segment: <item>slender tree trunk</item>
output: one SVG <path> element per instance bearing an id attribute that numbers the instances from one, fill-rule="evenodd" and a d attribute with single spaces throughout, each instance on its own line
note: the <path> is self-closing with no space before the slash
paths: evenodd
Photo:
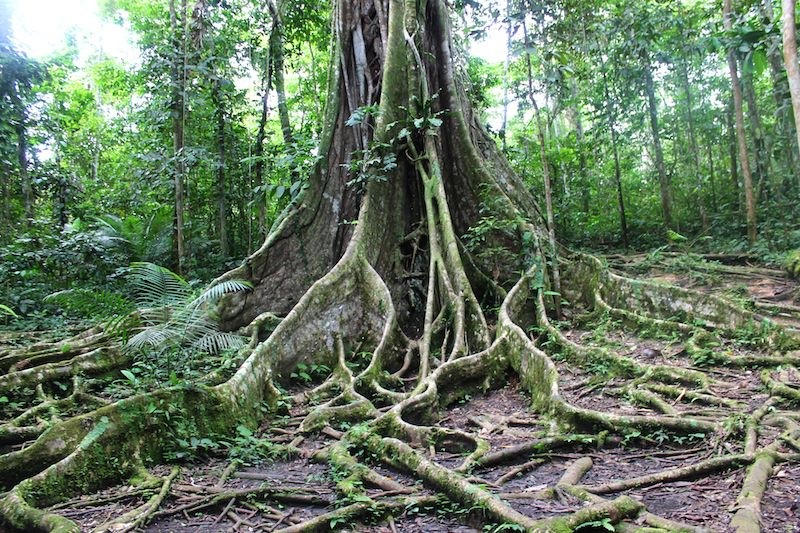
<path id="1" fill-rule="evenodd" d="M 278 112 L 284 141 L 288 146 L 292 141 L 292 130 L 290 121 L 285 89 L 284 72 L 283 33 L 281 16 L 278 8 L 272 0 L 268 0 L 268 6 L 273 19 L 273 26 L 270 38 L 269 47 L 273 69 L 273 80 L 278 102 Z"/>
<path id="2" fill-rule="evenodd" d="M 684 58 L 681 65 L 681 73 L 687 105 L 687 118 L 690 147 L 692 157 L 693 171 L 695 175 L 697 191 L 697 203 L 700 217 L 704 233 L 708 231 L 708 218 L 705 207 L 703 195 L 703 179 L 701 169 L 699 150 L 695 132 L 693 105 L 691 89 L 689 81 L 688 67 Z"/>
<path id="3" fill-rule="evenodd" d="M 215 79 L 212 85 L 212 99 L 215 110 L 217 152 L 218 159 L 216 167 L 216 186 L 218 221 L 217 220 L 218 235 L 220 243 L 220 251 L 223 257 L 227 258 L 230 254 L 230 248 L 228 238 L 226 192 L 226 146 L 225 123 L 225 110 L 220 79 Z"/>
<path id="4" fill-rule="evenodd" d="M 513 4 L 512 0 L 507 0 L 506 7 L 506 16 L 508 20 L 506 30 L 506 53 L 504 62 L 503 77 L 503 105 L 502 124 L 500 132 L 503 152 L 507 151 L 507 133 L 509 100 L 510 78 L 510 68 L 512 49 L 513 28 L 512 21 L 512 8 Z"/>
<path id="5" fill-rule="evenodd" d="M 262 190 L 261 196 L 258 201 L 258 210 L 257 214 L 259 235 L 263 241 L 267 234 L 266 219 L 266 194 L 265 190 L 266 184 L 264 180 L 264 143 L 266 135 L 266 124 L 269 112 L 268 100 L 271 81 L 271 63 L 269 58 L 269 54 L 266 54 L 262 83 L 261 111 L 256 139 L 253 152 L 255 161 L 254 168 L 254 184 Z"/>
<path id="6" fill-rule="evenodd" d="M 791 96 L 781 51 L 782 39 L 777 36 L 770 36 L 767 53 L 772 81 L 772 92 L 776 107 L 777 119 L 777 129 L 780 133 L 780 154 L 779 159 L 782 163 L 784 168 L 784 187 L 787 191 L 796 186 L 800 187 L 800 149 L 795 141 L 796 135 L 791 109 Z M 773 7 L 773 0 L 762 0 L 762 12 L 768 23 L 774 23 L 776 19 Z"/>
<path id="7" fill-rule="evenodd" d="M 16 127 L 17 139 L 17 151 L 19 172 L 25 216 L 28 226 L 31 226 L 34 216 L 34 196 L 28 168 L 27 147 L 26 114 L 24 108 L 20 106 L 20 119 Z"/>
<path id="8" fill-rule="evenodd" d="M 758 198 L 767 199 L 770 197 L 769 167 L 769 156 L 767 152 L 764 131 L 758 108 L 752 73 L 742 69 L 743 73 L 742 82 L 743 80 L 744 95 L 747 102 L 748 117 L 750 126 L 751 134 L 755 148 L 755 174 L 754 178 L 758 189 Z"/>
<path id="9" fill-rule="evenodd" d="M 734 51 L 728 50 L 728 63 L 733 93 L 734 109 L 739 160 L 742 171 L 744 182 L 747 228 L 748 241 L 753 245 L 757 239 L 757 227 L 755 197 L 753 190 L 753 184 L 748 155 L 744 122 L 742 90 L 739 81 L 737 63 Z M 733 30 L 732 17 L 732 0 L 724 0 L 723 9 L 723 19 L 725 28 L 728 32 Z"/>
<path id="10" fill-rule="evenodd" d="M 738 167 L 737 142 L 735 120 L 735 109 L 733 95 L 732 91 L 728 104 L 726 116 L 727 120 L 728 144 L 729 149 L 730 173 L 731 182 L 738 211 L 744 213 L 744 204 L 742 195 L 740 189 Z"/>
<path id="11" fill-rule="evenodd" d="M 179 18 L 176 12 L 176 0 L 171 0 L 169 5 L 172 36 L 173 54 L 171 66 L 172 98 L 173 159 L 173 181 L 174 203 L 173 230 L 173 260 L 178 274 L 183 274 L 185 253 L 184 242 L 184 179 L 185 172 L 184 157 L 185 137 L 184 139 L 185 85 L 186 53 L 185 34 L 185 1 L 182 7 L 182 12 Z"/>
<path id="12" fill-rule="evenodd" d="M 796 4 L 795 0 L 783 0 L 783 15 L 782 19 L 783 37 L 783 52 L 786 68 L 795 122 L 795 128 L 797 139 L 798 147 L 800 147 L 800 65 L 798 65 L 797 36 L 796 35 L 795 10 Z M 800 187 L 800 181 L 797 186 Z"/>
<path id="13" fill-rule="evenodd" d="M 601 61 L 601 68 L 603 79 L 603 85 L 606 104 L 605 108 L 608 127 L 611 134 L 612 146 L 614 161 L 615 183 L 616 187 L 621 230 L 622 234 L 623 244 L 628 247 L 629 239 L 625 209 L 624 194 L 621 179 L 621 168 L 618 147 L 618 142 L 616 130 L 616 114 L 614 105 L 610 95 L 605 65 Z"/>
<path id="14" fill-rule="evenodd" d="M 660 138 L 658 118 L 657 103 L 649 56 L 646 50 L 642 50 L 641 56 L 645 81 L 645 87 L 648 100 L 649 115 L 652 133 L 656 167 L 659 181 L 661 201 L 662 215 L 664 226 L 668 229 L 673 228 L 672 214 L 671 185 L 669 176 L 666 171 L 664 161 L 662 144 Z"/>
<path id="15" fill-rule="evenodd" d="M 712 145 L 708 144 L 707 148 L 709 169 L 710 184 L 711 190 L 712 214 L 715 215 L 718 211 L 718 206 L 716 188 L 716 182 L 714 161 Z"/>
<path id="16" fill-rule="evenodd" d="M 56 222 L 58 227 L 63 230 L 67 223 L 68 181 L 66 174 L 66 169 L 62 169 L 60 148 L 56 148 L 55 157 L 57 173 L 57 179 L 56 186 L 54 191 L 53 206 Z M 62 141 L 57 138 L 56 145 L 61 147 Z"/>
<path id="17" fill-rule="evenodd" d="M 10 184 L 11 178 L 10 173 L 10 167 L 7 160 L 4 156 L 0 156 L 0 197 L 2 200 L 2 205 L 0 208 L 0 215 L 2 218 L 2 222 L 4 229 L 10 224 L 10 194 L 11 188 Z M 5 236 L 9 235 L 4 231 Z"/>
<path id="18" fill-rule="evenodd" d="M 553 290 L 556 294 L 554 298 L 556 316 L 561 317 L 561 300 L 560 293 L 561 289 L 560 272 L 558 265 L 558 255 L 552 197 L 552 186 L 549 165 L 546 150 L 545 130 L 546 126 L 542 118 L 540 110 L 535 98 L 533 87 L 533 77 L 531 57 L 528 51 L 528 34 L 527 25 L 523 17 L 522 25 L 526 50 L 526 60 L 528 91 L 529 97 L 534 111 L 537 127 L 538 141 L 544 186 L 545 190 L 546 212 L 548 227 L 548 236 L 552 263 L 551 270 L 552 274 Z"/>
<path id="19" fill-rule="evenodd" d="M 576 134 L 579 164 L 579 180 L 581 191 L 582 212 L 588 215 L 590 211 L 590 186 L 587 169 L 587 160 L 584 143 L 585 141 L 585 135 L 580 107 L 578 101 L 578 92 L 577 83 L 574 79 L 571 84 L 572 98 L 572 112 Z"/>

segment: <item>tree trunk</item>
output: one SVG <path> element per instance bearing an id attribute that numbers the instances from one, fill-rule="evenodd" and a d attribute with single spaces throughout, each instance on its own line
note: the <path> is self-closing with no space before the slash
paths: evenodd
<path id="1" fill-rule="evenodd" d="M 273 0 L 268 0 L 268 5 L 273 21 L 273 25 L 272 32 L 270 36 L 269 47 L 270 54 L 273 67 L 273 80 L 278 102 L 278 112 L 285 144 L 291 144 L 293 135 L 290 121 L 287 103 L 284 77 L 283 32 L 281 16 L 279 9 L 280 6 L 276 6 Z"/>
<path id="2" fill-rule="evenodd" d="M 33 189 L 29 174 L 28 164 L 27 127 L 26 112 L 24 107 L 20 102 L 19 107 L 19 120 L 16 126 L 18 166 L 19 176 L 22 192 L 22 197 L 26 222 L 29 227 L 32 223 L 34 218 L 34 196 Z"/>
<path id="3" fill-rule="evenodd" d="M 687 120 L 692 161 L 692 169 L 695 174 L 698 210 L 704 234 L 708 231 L 708 217 L 706 212 L 703 194 L 704 187 L 700 161 L 699 149 L 695 133 L 694 115 L 691 88 L 689 81 L 688 68 L 684 58 L 681 63 L 681 71 L 684 91 L 686 99 L 687 109 Z"/>
<path id="4" fill-rule="evenodd" d="M 523 15 L 522 24 L 526 52 L 525 54 L 527 71 L 528 93 L 534 113 L 537 126 L 538 144 L 545 194 L 547 225 L 552 265 L 551 266 L 553 290 L 556 294 L 554 295 L 555 311 L 557 317 L 561 318 L 561 299 L 560 292 L 561 288 L 560 273 L 558 265 L 557 244 L 555 233 L 555 224 L 552 197 L 552 186 L 549 163 L 546 150 L 545 127 L 535 96 L 533 86 L 533 77 L 531 57 L 529 51 L 529 46 L 527 25 Z"/>
<path id="5" fill-rule="evenodd" d="M 733 92 L 734 110 L 739 160 L 744 181 L 744 187 L 748 240 L 752 246 L 757 241 L 757 228 L 755 198 L 748 154 L 744 122 L 742 91 L 739 81 L 737 62 L 733 50 L 728 51 L 728 63 Z M 732 5 L 731 0 L 724 0 L 723 9 L 723 16 L 724 26 L 727 31 L 732 31 Z"/>
<path id="6" fill-rule="evenodd" d="M 715 165 L 714 164 L 713 148 L 711 144 L 708 144 L 707 147 L 708 159 L 709 173 L 711 192 L 712 210 L 712 214 L 715 215 L 718 213 L 718 207 L 716 187 Z"/>
<path id="7" fill-rule="evenodd" d="M 572 113 L 575 129 L 579 163 L 579 180 L 581 192 L 581 202 L 583 214 L 589 215 L 590 209 L 591 184 L 588 176 L 587 167 L 587 160 L 585 148 L 585 134 L 584 130 L 581 110 L 578 101 L 578 94 L 577 81 L 573 80 L 571 84 L 572 98 Z"/>
<path id="8" fill-rule="evenodd" d="M 747 102 L 748 116 L 750 126 L 751 134 L 755 148 L 755 182 L 758 187 L 758 199 L 769 199 L 771 195 L 769 176 L 769 155 L 767 151 L 764 131 L 759 112 L 753 80 L 752 72 L 747 72 L 743 70 L 743 84 L 745 98 Z"/>
<path id="9" fill-rule="evenodd" d="M 220 252 L 223 258 L 227 258 L 230 254 L 230 248 L 228 239 L 226 189 L 226 157 L 225 108 L 220 79 L 215 79 L 212 83 L 212 101 L 215 111 L 216 132 L 215 136 L 217 147 L 216 180 L 217 212 L 218 217 L 217 224 L 218 236 L 220 243 Z"/>
<path id="10" fill-rule="evenodd" d="M 603 87 L 606 104 L 605 109 L 606 120 L 611 136 L 614 161 L 614 172 L 619 214 L 623 243 L 627 247 L 629 243 L 629 239 L 625 209 L 624 194 L 621 179 L 621 168 L 618 150 L 618 140 L 616 130 L 616 116 L 615 107 L 610 94 L 606 71 L 606 66 L 601 62 L 601 68 L 603 79 Z"/>
<path id="11" fill-rule="evenodd" d="M 660 191 L 662 216 L 664 225 L 667 229 L 672 229 L 673 225 L 672 216 L 672 198 L 670 178 L 666 171 L 659 129 L 657 103 L 649 56 L 648 51 L 642 50 L 641 55 L 643 72 L 645 80 L 645 88 L 648 101 L 648 105 L 651 129 L 652 133 L 656 168 L 658 176 Z"/>
<path id="12" fill-rule="evenodd" d="M 170 0 L 169 6 L 170 14 L 170 25 L 172 37 L 171 77 L 172 93 L 171 107 L 173 142 L 173 191 L 174 203 L 173 226 L 173 259 L 176 271 L 182 275 L 184 268 L 185 249 L 184 228 L 184 204 L 185 156 L 184 152 L 185 142 L 184 134 L 185 114 L 186 66 L 186 44 L 185 25 L 186 9 L 185 0 L 182 1 L 180 18 L 176 12 L 176 0 Z"/>
<path id="13" fill-rule="evenodd" d="M 782 163 L 785 177 L 784 189 L 788 191 L 796 186 L 800 189 L 800 149 L 795 141 L 796 135 L 791 109 L 791 96 L 786 73 L 782 56 L 782 40 L 780 36 L 772 35 L 769 37 L 767 53 L 772 81 L 772 92 L 776 107 L 777 129 L 780 139 L 775 142 L 781 148 L 779 159 Z M 773 6 L 773 0 L 763 0 L 761 7 L 767 24 L 777 24 Z"/>
<path id="14" fill-rule="evenodd" d="M 795 0 L 783 0 L 782 30 L 783 38 L 783 53 L 790 90 L 795 122 L 795 130 L 797 138 L 798 147 L 800 147 L 800 67 L 798 63 L 796 28 L 795 17 L 796 19 L 795 8 L 796 4 Z M 800 187 L 800 181 L 797 186 Z"/>

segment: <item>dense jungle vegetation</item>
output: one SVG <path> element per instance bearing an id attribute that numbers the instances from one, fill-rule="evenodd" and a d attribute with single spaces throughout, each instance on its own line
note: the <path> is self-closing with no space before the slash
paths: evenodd
<path id="1" fill-rule="evenodd" d="M 346 528 L 377 531 L 791 531 L 784 518 L 800 505 L 800 286 L 800 85 L 794 0 L 98 0 L 97 16 L 131 38 L 130 48 L 112 53 L 80 26 L 65 33 L 61 47 L 36 58 L 20 44 L 19 1 L 0 0 L 0 492 L 0 524 L 26 531 L 226 530 L 314 531 Z"/>

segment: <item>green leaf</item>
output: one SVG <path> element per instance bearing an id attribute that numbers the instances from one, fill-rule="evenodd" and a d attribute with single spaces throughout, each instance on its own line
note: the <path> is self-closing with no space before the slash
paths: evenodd
<path id="1" fill-rule="evenodd" d="M 0 305 L 0 315 L 8 315 L 14 317 L 18 317 L 18 315 L 9 307 L 5 305 L 1 304 Z"/>
<path id="2" fill-rule="evenodd" d="M 131 383 L 135 385 L 138 384 L 138 379 L 130 370 L 124 369 L 120 371 Z"/>

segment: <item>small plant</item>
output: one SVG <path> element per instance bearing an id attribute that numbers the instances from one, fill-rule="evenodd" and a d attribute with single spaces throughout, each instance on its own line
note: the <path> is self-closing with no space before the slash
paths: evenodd
<path id="1" fill-rule="evenodd" d="M 290 378 L 304 384 L 308 384 L 315 380 L 323 378 L 330 374 L 331 370 L 328 366 L 314 363 L 310 364 L 303 363 L 299 363 L 295 369 L 290 375 Z"/>
<path id="2" fill-rule="evenodd" d="M 612 532 L 616 530 L 615 529 L 614 525 L 609 518 L 604 518 L 604 519 L 587 522 L 581 524 L 576 527 L 575 531 L 581 531 L 583 530 L 588 531 L 603 530 Z"/>
<path id="3" fill-rule="evenodd" d="M 787 254 L 783 262 L 783 268 L 791 278 L 800 278 L 800 250 L 793 250 Z"/>
<path id="4" fill-rule="evenodd" d="M 149 347 L 157 348 L 162 351 L 174 347 L 183 347 L 213 354 L 219 353 L 226 349 L 242 347 L 246 341 L 244 337 L 219 331 L 210 317 L 209 308 L 224 295 L 249 290 L 253 287 L 247 282 L 239 280 L 229 280 L 214 284 L 197 294 L 191 288 L 186 280 L 166 268 L 150 263 L 134 263 L 129 277 L 135 296 L 136 306 L 144 326 L 139 332 L 128 340 L 127 347 L 134 350 Z"/>

